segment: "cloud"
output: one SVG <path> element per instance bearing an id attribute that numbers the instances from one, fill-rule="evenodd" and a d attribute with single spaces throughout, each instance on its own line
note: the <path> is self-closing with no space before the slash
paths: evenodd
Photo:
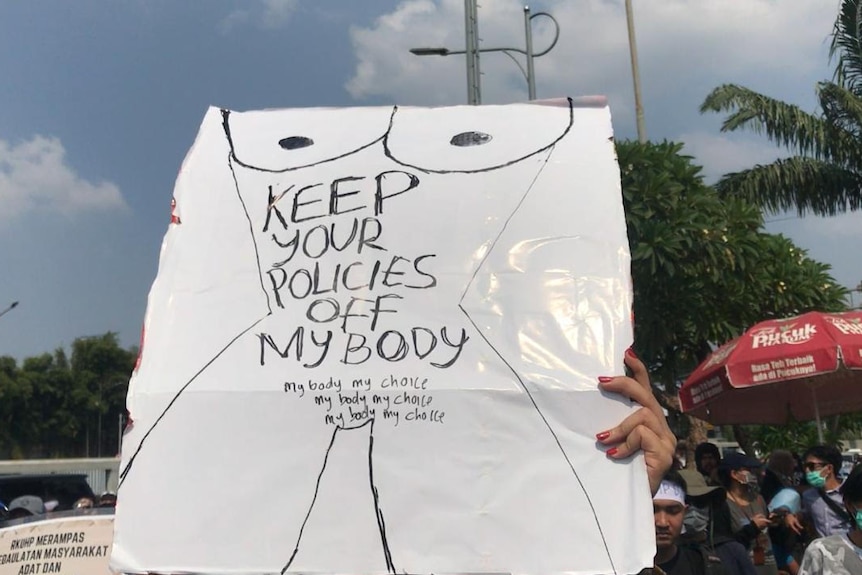
<path id="1" fill-rule="evenodd" d="M 299 5 L 299 0 L 260 0 L 258 5 L 241 9 L 235 10 L 222 19 L 218 28 L 221 33 L 226 34 L 238 27 L 251 23 L 266 29 L 274 29 L 282 27 L 287 24 Z"/>
<path id="2" fill-rule="evenodd" d="M 683 152 L 694 157 L 697 164 L 704 166 L 704 175 L 707 183 L 713 183 L 726 173 L 734 172 L 749 168 L 757 164 L 767 164 L 780 157 L 784 157 L 789 155 L 779 148 L 771 145 L 763 139 L 755 136 L 719 134 L 715 134 L 703 131 L 679 134 L 676 140 L 685 143 Z"/>
<path id="3" fill-rule="evenodd" d="M 287 23 L 291 16 L 298 6 L 298 0 L 263 0 L 264 8 L 262 19 L 262 24 L 266 27 L 274 28 L 279 27 Z"/>
<path id="4" fill-rule="evenodd" d="M 802 219 L 802 227 L 813 233 L 851 239 L 862 240 L 862 212 L 858 212 L 847 213 L 836 216 L 828 217 L 808 216 Z"/>
<path id="5" fill-rule="evenodd" d="M 721 114 L 699 114 L 699 106 L 712 89 L 727 82 L 743 85 L 812 111 L 816 110 L 814 83 L 832 77 L 828 57 L 828 44 L 838 3 L 819 0 L 795 0 L 791 3 L 772 0 L 665 0 L 661 2 L 635 3 L 634 14 L 648 138 L 657 141 L 667 139 L 685 143 L 684 152 L 695 157 L 709 183 L 724 174 L 790 155 L 764 137 L 749 133 L 720 133 Z M 411 47 L 446 47 L 455 51 L 464 47 L 464 0 L 406 0 L 365 27 L 353 27 L 350 32 L 356 60 L 355 69 L 344 86 L 358 103 L 379 98 L 412 105 L 453 105 L 467 102 L 464 55 L 417 57 L 408 52 Z M 624 0 L 546 0 L 533 8 L 551 13 L 560 25 L 559 43 L 546 55 L 535 59 L 538 98 L 568 95 L 602 94 L 608 96 L 618 138 L 635 136 L 635 115 Z M 858 260 L 844 262 L 835 243 L 840 238 L 861 237 L 862 212 L 834 218 L 792 218 L 769 225 L 770 230 L 785 232 L 823 261 L 840 261 L 843 275 L 858 276 Z M 524 47 L 523 0 L 483 2 L 479 10 L 480 47 Z M 517 67 L 502 53 L 482 53 L 482 103 L 526 101 L 526 82 Z M 534 49 L 539 52 L 553 39 L 553 28 L 545 17 L 534 19 Z"/>
<path id="6" fill-rule="evenodd" d="M 79 177 L 71 167 L 66 164 L 65 149 L 58 138 L 37 136 L 16 145 L 0 140 L 0 204 L 3 208 L 0 212 L 0 224 L 36 210 L 47 210 L 67 215 L 88 211 L 126 210 L 127 206 L 117 186 L 109 182 L 91 183 Z"/>
<path id="7" fill-rule="evenodd" d="M 797 81 L 806 74 L 816 74 L 826 63 L 824 42 L 835 18 L 835 5 L 821 0 L 796 0 L 791 10 L 785 3 L 766 0 L 668 0 L 636 6 L 635 17 L 642 81 L 648 106 L 646 118 L 654 123 L 659 100 L 677 99 L 694 88 L 697 100 L 686 104 L 693 114 L 710 88 L 725 82 L 755 83 L 767 73 L 779 78 L 790 74 Z M 465 102 L 464 56 L 414 56 L 407 51 L 413 46 L 443 46 L 456 50 L 464 46 L 463 0 L 405 0 L 392 11 L 377 18 L 370 27 L 355 27 L 350 31 L 357 62 L 354 73 L 345 86 L 356 100 L 382 96 L 408 104 L 452 104 Z M 603 93 L 608 96 L 617 117 L 633 124 L 631 75 L 625 14 L 622 0 L 549 0 L 541 6 L 559 22 L 561 32 L 558 45 L 548 54 L 535 60 L 538 97 Z M 483 4 L 479 10 L 479 31 L 483 47 L 524 47 L 523 13 L 521 0 L 500 0 Z M 526 100 L 526 82 L 517 67 L 501 53 L 481 54 L 483 100 L 487 103 Z M 537 18 L 534 22 L 534 48 L 538 51 L 548 45 L 553 34 L 549 19 Z M 813 91 L 809 83 L 803 89 Z"/>

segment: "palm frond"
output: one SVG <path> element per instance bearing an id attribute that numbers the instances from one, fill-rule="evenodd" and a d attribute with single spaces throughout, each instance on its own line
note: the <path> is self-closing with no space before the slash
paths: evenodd
<path id="1" fill-rule="evenodd" d="M 764 134 L 775 143 L 783 146 L 794 152 L 819 158 L 824 158 L 830 156 L 829 127 L 822 117 L 804 111 L 797 106 L 783 102 L 738 85 L 726 84 L 716 88 L 707 96 L 700 109 L 701 113 L 709 111 L 716 112 L 731 112 L 723 121 L 721 131 L 727 132 L 743 129 L 749 129 L 759 134 Z"/>
<path id="2" fill-rule="evenodd" d="M 766 211 L 776 213 L 795 208 L 799 215 L 810 213 L 827 216 L 862 208 L 862 177 L 858 172 L 812 158 L 800 157 L 791 157 L 724 176 L 716 185 L 720 194 L 744 198 L 758 205 Z"/>
<path id="3" fill-rule="evenodd" d="M 848 136 L 854 136 L 859 137 L 862 133 L 862 97 L 842 85 L 829 82 L 820 82 L 817 87 L 817 94 L 826 120 L 829 125 L 839 127 L 844 131 L 849 132 Z"/>
<path id="4" fill-rule="evenodd" d="M 833 30 L 829 54 L 831 59 L 837 58 L 834 78 L 838 83 L 843 84 L 856 93 L 862 92 L 862 3 L 858 0 L 842 0 Z"/>

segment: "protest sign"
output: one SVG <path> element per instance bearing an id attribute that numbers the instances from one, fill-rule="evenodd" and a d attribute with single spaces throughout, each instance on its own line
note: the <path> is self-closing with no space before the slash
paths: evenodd
<path id="1" fill-rule="evenodd" d="M 48 519 L 21 524 L 0 529 L 0 575 L 40 575 L 52 573 L 66 575 L 107 575 L 111 573 L 108 565 L 112 541 L 113 515 L 93 515 L 80 517 L 68 517 L 60 519 Z"/>
<path id="2" fill-rule="evenodd" d="M 620 422 L 633 406 L 597 391 L 597 376 L 623 373 L 622 354 L 631 341 L 629 256 L 609 111 L 602 99 L 502 106 L 419 108 L 296 109 L 249 112 L 210 109 L 179 174 L 158 273 L 150 294 L 140 360 L 130 385 L 128 405 L 135 424 L 124 439 L 113 567 L 125 572 L 276 573 L 630 573 L 650 563 L 653 554 L 651 505 L 643 461 L 612 462 L 596 447 L 595 434 Z"/>

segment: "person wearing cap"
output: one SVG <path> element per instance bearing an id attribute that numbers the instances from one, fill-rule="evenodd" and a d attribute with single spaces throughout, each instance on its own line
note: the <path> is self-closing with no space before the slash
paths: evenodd
<path id="1" fill-rule="evenodd" d="M 109 507 L 112 508 L 116 507 L 117 500 L 117 496 L 115 493 L 106 491 L 107 492 L 102 493 L 99 498 L 98 507 L 103 508 Z"/>
<path id="2" fill-rule="evenodd" d="M 718 471 L 719 478 L 727 493 L 727 501 L 731 516 L 731 525 L 735 538 L 747 548 L 758 575 L 778 575 L 778 568 L 767 529 L 771 525 L 777 524 L 777 516 L 770 514 L 765 501 L 759 493 L 758 475 L 754 472 L 762 467 L 759 461 L 740 453 L 731 453 L 723 459 Z"/>
<path id="3" fill-rule="evenodd" d="M 16 519 L 44 514 L 46 512 L 42 498 L 31 495 L 23 495 L 12 500 L 8 507 L 9 510 L 8 519 Z"/>
<path id="4" fill-rule="evenodd" d="M 732 536 L 730 513 L 726 499 L 725 489 L 719 486 L 708 485 L 702 474 L 694 470 L 683 469 L 679 471 L 686 483 L 686 500 L 687 506 L 683 526 L 682 540 L 701 546 L 704 550 L 717 556 L 728 575 L 758 575 L 746 548 Z"/>
<path id="5" fill-rule="evenodd" d="M 833 446 L 818 445 L 808 449 L 803 456 L 803 465 L 806 481 L 811 487 L 802 494 L 803 515 L 817 537 L 823 537 L 838 533 L 846 533 L 851 527 L 851 518 L 847 516 L 843 508 L 843 500 L 839 490 L 841 483 L 836 475 L 843 461 L 840 451 Z"/>
<path id="6" fill-rule="evenodd" d="M 862 465 L 856 465 L 840 488 L 843 508 L 854 521 L 849 532 L 839 533 L 817 539 L 810 543 L 804 554 L 798 575 L 862 575 Z"/>

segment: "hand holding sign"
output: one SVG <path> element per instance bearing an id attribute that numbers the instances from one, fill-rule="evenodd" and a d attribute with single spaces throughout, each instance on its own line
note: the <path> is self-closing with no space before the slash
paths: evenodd
<path id="1" fill-rule="evenodd" d="M 607 451 L 608 457 L 615 459 L 626 458 L 639 451 L 643 451 L 649 478 L 651 491 L 654 495 L 666 471 L 671 467 L 676 446 L 676 439 L 668 425 L 663 411 L 655 397 L 651 387 L 647 369 L 631 350 L 626 350 L 625 363 L 632 371 L 632 377 L 599 377 L 601 389 L 620 394 L 640 404 L 641 408 L 612 429 L 597 434 L 597 438 L 602 445 L 611 446 Z"/>

